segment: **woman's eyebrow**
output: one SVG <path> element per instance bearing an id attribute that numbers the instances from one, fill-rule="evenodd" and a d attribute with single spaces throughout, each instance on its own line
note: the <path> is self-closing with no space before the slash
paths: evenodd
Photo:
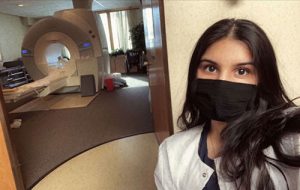
<path id="1" fill-rule="evenodd" d="M 236 64 L 238 66 L 250 65 L 254 65 L 254 63 L 252 62 L 245 62 Z"/>
<path id="2" fill-rule="evenodd" d="M 216 62 L 208 59 L 202 59 L 201 58 L 200 63 L 205 62 L 206 62 L 216 65 L 220 65 Z"/>
<path id="3" fill-rule="evenodd" d="M 200 63 L 205 62 L 206 62 L 216 65 L 220 65 L 216 62 L 208 59 L 202 59 L 201 58 Z M 243 62 L 235 64 L 237 66 L 251 65 L 255 65 L 254 64 L 251 60 L 250 62 Z"/>

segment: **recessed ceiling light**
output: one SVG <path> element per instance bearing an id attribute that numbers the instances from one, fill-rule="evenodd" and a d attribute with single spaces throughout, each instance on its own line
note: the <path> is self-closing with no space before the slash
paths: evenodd
<path id="1" fill-rule="evenodd" d="M 23 4 L 17 4 L 17 6 L 22 7 L 25 5 Z"/>

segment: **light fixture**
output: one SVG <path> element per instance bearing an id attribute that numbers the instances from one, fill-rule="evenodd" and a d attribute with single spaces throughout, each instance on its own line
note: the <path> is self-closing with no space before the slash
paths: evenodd
<path id="1" fill-rule="evenodd" d="M 25 5 L 23 4 L 17 4 L 18 7 L 23 7 Z"/>
<path id="2" fill-rule="evenodd" d="M 105 7 L 103 4 L 96 0 L 93 1 L 95 2 L 99 5 L 103 7 Z"/>

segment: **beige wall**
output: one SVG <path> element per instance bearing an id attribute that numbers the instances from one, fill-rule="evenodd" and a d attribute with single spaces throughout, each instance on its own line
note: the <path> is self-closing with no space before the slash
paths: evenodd
<path id="1" fill-rule="evenodd" d="M 3 14 L 0 13 L 0 53 L 2 56 L 3 61 L 9 61 L 14 60 L 20 57 L 21 55 L 21 46 L 25 32 L 26 32 L 28 27 L 22 24 L 20 17 Z"/>
<path id="2" fill-rule="evenodd" d="M 253 0 L 249 1 L 243 0 L 229 2 L 224 0 L 207 1 L 197 0 L 164 0 L 167 44 L 171 94 L 173 120 L 174 124 L 174 131 L 178 131 L 176 121 L 181 111 L 185 97 L 186 86 L 189 61 L 196 42 L 206 28 L 215 22 L 223 18 L 244 18 L 252 20 L 261 26 L 265 31 L 271 40 L 277 56 L 281 78 L 288 94 L 292 98 L 300 95 L 300 22 L 300 1 L 277 1 L 271 0 L 267 1 Z"/>

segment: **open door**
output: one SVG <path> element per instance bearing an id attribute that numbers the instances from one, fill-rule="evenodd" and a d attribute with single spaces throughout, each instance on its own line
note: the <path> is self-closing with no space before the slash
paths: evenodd
<path id="1" fill-rule="evenodd" d="M 149 85 L 151 97 L 151 105 L 154 124 L 155 133 L 160 144 L 166 137 L 167 137 L 173 134 L 172 114 L 171 107 L 171 103 L 170 90 L 168 69 L 167 54 L 166 39 L 165 30 L 164 15 L 163 0 L 142 0 L 143 10 L 143 18 L 145 33 L 145 39 L 147 51 L 147 57 L 149 65 L 148 67 L 149 81 Z"/>
<path id="2" fill-rule="evenodd" d="M 7 117 L 4 105 L 4 100 L 1 85 L 0 88 L 0 99 L 1 103 L 0 110 L 0 121 L 1 119 L 0 126 L 0 189 L 3 190 L 23 190 L 24 188 L 20 170 L 19 165 L 15 156 L 11 143 L 9 135 L 8 126 Z"/>

